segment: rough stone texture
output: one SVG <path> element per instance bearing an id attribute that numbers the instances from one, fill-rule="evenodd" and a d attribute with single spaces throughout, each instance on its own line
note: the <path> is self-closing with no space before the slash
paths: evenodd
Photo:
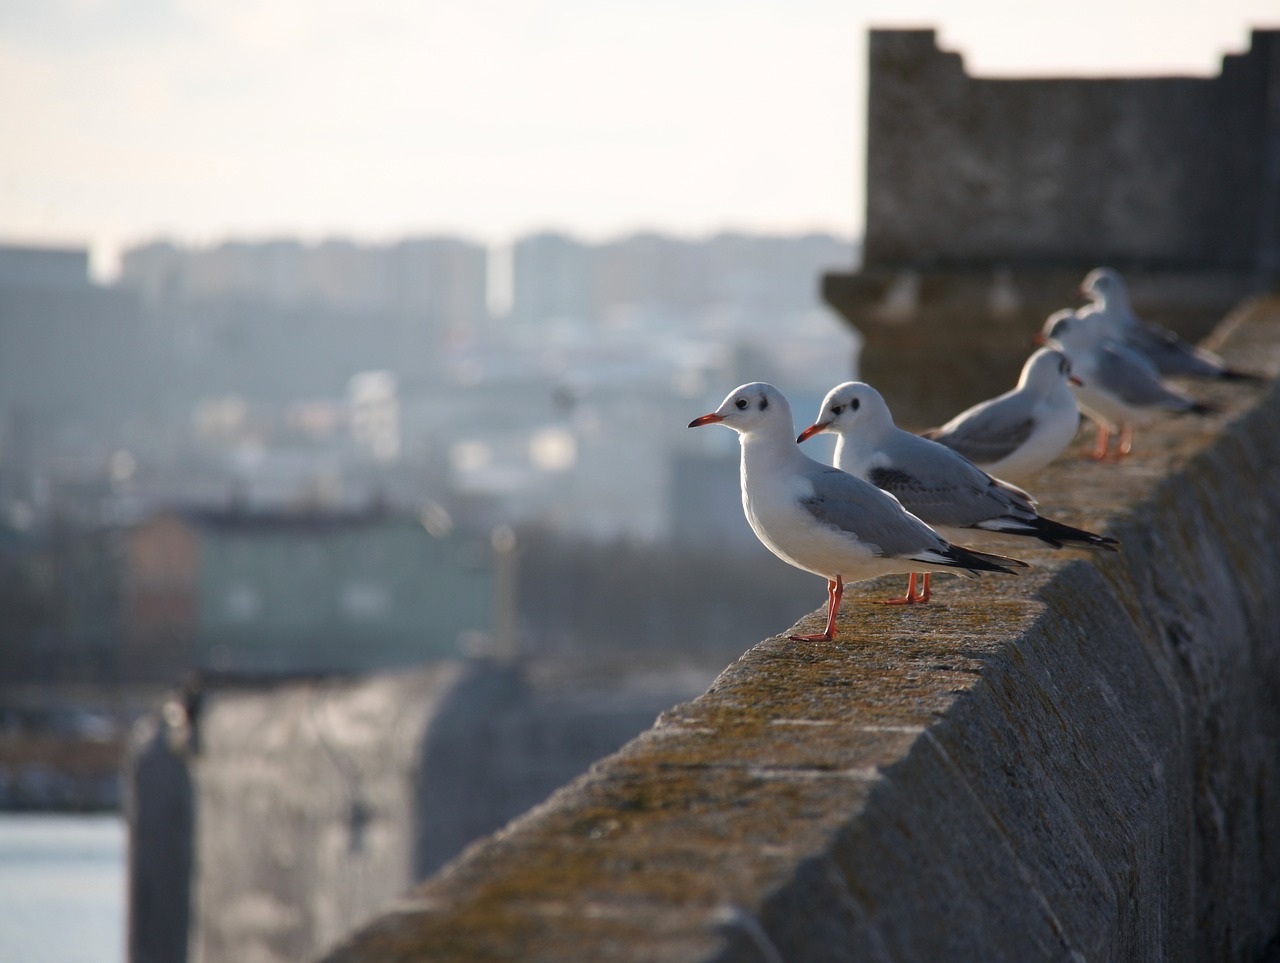
<path id="1" fill-rule="evenodd" d="M 1280 579 L 1280 394 L 1269 383 L 1193 386 L 1225 411 L 1210 419 L 1179 419 L 1139 434 L 1134 457 L 1120 465 L 1061 459 L 1033 485 L 1049 514 L 1121 537 L 1120 554 L 1018 551 L 1038 567 L 1020 578 L 943 581 L 929 607 L 906 608 L 871 605 L 902 586 L 893 579 L 850 590 L 834 641 L 798 644 L 776 635 L 747 651 L 702 697 L 664 713 L 659 724 L 496 835 L 476 845 L 326 957 L 327 963 L 521 960 L 686 961 L 1252 960 L 1259 956 L 1280 923 L 1280 611 L 1274 588 Z M 1256 303 L 1224 324 L 1231 358 L 1280 372 L 1280 300 Z M 802 626 L 821 627 L 818 610 Z"/>
<path id="2" fill-rule="evenodd" d="M 132 962 L 286 963 L 316 955 L 460 851 L 465 844 L 498 828 L 649 725 L 661 710 L 704 689 L 715 673 L 695 666 L 619 664 L 566 668 L 545 664 L 445 663 L 401 674 L 281 680 L 212 678 L 201 681 L 138 727 L 129 757 L 130 887 L 130 950 Z"/>
<path id="3" fill-rule="evenodd" d="M 1277 189 L 1275 127 L 1280 121 L 1267 101 L 1280 73 L 1280 31 L 1254 31 L 1249 52 L 1225 57 L 1218 77 L 988 79 L 968 76 L 958 55 L 939 50 L 932 30 L 874 30 L 870 33 L 865 262 L 870 267 L 973 265 L 1096 265 L 1255 269 L 1280 238 L 1280 225 L 1272 220 Z"/>
<path id="4" fill-rule="evenodd" d="M 859 374 L 886 392 L 901 424 L 918 428 L 935 425 L 990 395 L 993 384 L 1012 385 L 1028 352 L 1027 339 L 1052 311 L 1081 304 L 1077 288 L 1087 271 L 1104 263 L 1124 271 L 1139 312 L 1198 341 L 1241 299 L 1280 281 L 1280 31 L 1255 30 L 1248 53 L 1225 57 L 1219 77 L 994 79 L 969 77 L 958 54 L 939 50 L 932 30 L 873 30 L 869 45 L 866 222 L 862 268 L 823 276 L 822 297 L 865 338 Z M 948 378 L 919 378 L 917 373 L 946 367 Z"/>

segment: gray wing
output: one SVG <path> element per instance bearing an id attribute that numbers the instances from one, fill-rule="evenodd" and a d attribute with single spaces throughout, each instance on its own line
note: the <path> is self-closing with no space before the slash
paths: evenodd
<path id="1" fill-rule="evenodd" d="M 1210 377 L 1220 375 L 1224 366 L 1221 360 L 1214 355 L 1189 343 L 1173 332 L 1150 322 L 1144 322 L 1133 327 L 1125 333 L 1124 343 L 1145 355 L 1162 375 L 1189 375 Z"/>
<path id="2" fill-rule="evenodd" d="M 1168 407 L 1178 409 L 1188 407 L 1189 398 L 1163 384 L 1153 364 L 1122 344 L 1107 342 L 1098 347 L 1095 356 L 1098 387 L 1113 394 L 1132 407 Z"/>
<path id="3" fill-rule="evenodd" d="M 1008 457 L 1030 438 L 1035 428 L 1035 421 L 1024 404 L 992 404 L 972 409 L 968 414 L 940 428 L 922 434 L 927 437 L 956 451 L 972 462 L 980 464 L 990 464 Z M 1009 401 L 1019 400 L 1011 397 Z"/>
<path id="4" fill-rule="evenodd" d="M 912 557 L 926 551 L 937 551 L 946 547 L 947 543 L 921 520 L 908 513 L 899 502 L 872 484 L 834 468 L 828 468 L 811 476 L 813 495 L 801 500 L 804 507 L 819 521 L 856 535 L 858 539 L 874 548 L 879 556 L 897 558 Z"/>
<path id="5" fill-rule="evenodd" d="M 908 450 L 906 445 L 894 446 L 886 461 L 869 469 L 866 480 L 895 496 L 907 510 L 929 524 L 962 528 L 1005 517 L 1024 519 L 1035 517 L 1034 504 L 1028 495 L 1020 489 L 991 477 L 959 454 L 934 442 L 916 438 Z"/>

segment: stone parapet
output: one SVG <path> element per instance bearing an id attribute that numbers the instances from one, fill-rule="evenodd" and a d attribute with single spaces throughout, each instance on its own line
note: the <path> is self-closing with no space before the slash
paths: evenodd
<path id="1" fill-rule="evenodd" d="M 492 837 L 478 843 L 325 957 L 327 963 L 520 960 L 629 961 L 1255 960 L 1280 923 L 1280 709 L 1280 398 L 1271 382 L 1188 386 L 1224 410 L 1211 418 L 1174 420 L 1138 434 L 1134 456 L 1119 466 L 1062 458 L 1031 484 L 1046 514 L 1121 538 L 1119 554 L 1018 550 L 1036 568 L 1022 577 L 942 581 L 928 607 L 881 607 L 871 603 L 902 589 L 895 579 L 848 591 L 837 637 L 829 643 L 794 643 L 781 634 L 753 646 L 700 697 L 664 713 L 657 725 Z M 1217 332 L 1225 352 L 1238 366 L 1280 372 L 1280 300 L 1242 307 Z M 808 632 L 821 628 L 819 610 L 801 621 Z"/>

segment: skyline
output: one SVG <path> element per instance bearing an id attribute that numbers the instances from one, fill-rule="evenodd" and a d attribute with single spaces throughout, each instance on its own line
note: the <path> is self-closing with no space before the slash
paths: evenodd
<path id="1" fill-rule="evenodd" d="M 1225 53 L 1247 50 L 1250 30 L 1280 25 L 1273 3 L 1251 0 L 1183 5 L 1176 11 L 1147 1 L 1118 10 L 1097 0 L 1029 15 L 1026 6 L 985 0 L 956 13 L 937 0 L 850 4 L 827 0 L 742 5 L 710 0 L 694 7 L 557 0 L 487 0 L 450 9 L 377 0 L 353 9 L 334 3 L 187 0 L 57 0 L 0 6 L 0 81 L 10 138 L 0 162 L 0 240 L 11 243 L 88 245 L 97 277 L 111 276 L 121 249 L 163 237 L 191 245 L 287 236 L 309 241 L 338 236 L 372 244 L 409 235 L 450 234 L 496 245 L 535 231 L 560 230 L 593 242 L 645 230 L 701 237 L 722 231 L 862 233 L 867 30 L 873 27 L 933 27 L 943 48 L 960 52 L 970 73 L 988 76 L 1215 74 Z"/>

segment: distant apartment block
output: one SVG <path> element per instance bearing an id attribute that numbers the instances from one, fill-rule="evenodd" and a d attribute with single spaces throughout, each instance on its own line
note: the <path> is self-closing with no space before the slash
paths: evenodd
<path id="1" fill-rule="evenodd" d="M 135 298 L 126 292 L 91 284 L 88 272 L 89 254 L 85 248 L 47 248 L 0 245 L 0 458 L 4 471 L 13 470 L 15 453 L 27 460 L 66 454 L 75 446 L 81 455 L 101 459 L 130 432 L 143 434 L 147 403 L 154 400 L 160 375 L 156 361 L 155 345 Z"/>
<path id="2" fill-rule="evenodd" d="M 854 260 L 854 247 L 849 241 L 824 234 L 778 237 L 725 233 L 698 240 L 651 233 L 641 233 L 589 245 L 562 234 L 541 234 L 519 239 L 513 249 L 512 319 L 521 323 L 566 319 L 597 322 L 619 321 L 640 312 L 640 320 L 703 320 L 714 311 L 729 311 L 736 320 L 757 321 L 815 309 L 818 305 L 817 278 L 821 270 Z"/>
<path id="3" fill-rule="evenodd" d="M 83 287 L 89 285 L 89 251 L 82 247 L 46 247 L 0 244 L 0 286 L 71 287 Z"/>
<path id="4" fill-rule="evenodd" d="M 534 323 L 557 319 L 587 322 L 596 320 L 593 275 L 593 253 L 591 247 L 569 236 L 553 233 L 542 233 L 519 239 L 514 245 L 512 255 L 512 292 L 511 319 L 518 323 Z"/>
<path id="5" fill-rule="evenodd" d="M 365 245 L 333 239 L 310 245 L 291 239 L 260 242 L 233 241 L 206 248 L 181 248 L 165 240 L 129 249 L 122 258 L 121 285 L 136 291 L 150 311 L 172 311 L 209 301 L 233 299 L 278 310 L 314 309 L 351 314 L 382 315 L 435 332 L 469 328 L 486 320 L 487 249 L 458 238 L 432 237 L 410 239 L 387 245 Z"/>

